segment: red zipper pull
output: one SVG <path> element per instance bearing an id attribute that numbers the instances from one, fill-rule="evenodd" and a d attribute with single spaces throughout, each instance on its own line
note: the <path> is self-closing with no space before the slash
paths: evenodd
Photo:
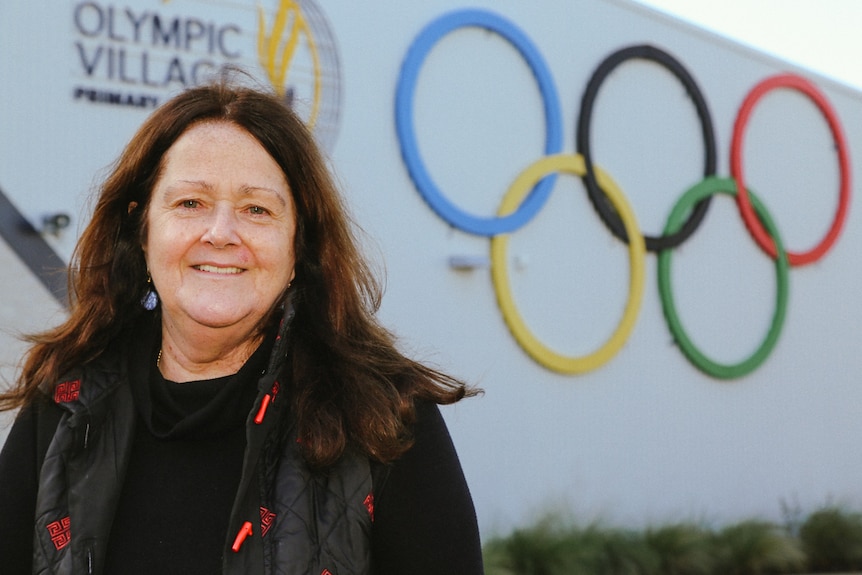
<path id="1" fill-rule="evenodd" d="M 269 394 L 265 394 L 262 400 L 261 404 L 257 413 L 254 419 L 254 423 L 258 425 L 262 423 L 267 409 L 272 400 L 272 396 Z"/>
<path id="2" fill-rule="evenodd" d="M 240 548 L 247 537 L 252 535 L 252 522 L 246 521 L 242 526 L 236 537 L 231 549 L 234 552 L 239 552 Z"/>
<path id="3" fill-rule="evenodd" d="M 270 404 L 274 401 L 280 390 L 280 385 L 278 381 L 274 381 L 270 393 L 264 395 L 257 413 L 254 419 L 255 424 L 260 425 L 263 421 L 266 412 Z"/>

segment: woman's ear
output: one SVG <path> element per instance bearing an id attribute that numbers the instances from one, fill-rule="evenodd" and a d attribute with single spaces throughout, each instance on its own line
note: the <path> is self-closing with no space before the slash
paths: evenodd
<path id="1" fill-rule="evenodd" d="M 127 211 L 130 216 L 137 208 L 139 204 L 135 201 L 133 201 L 128 204 Z M 146 261 L 147 251 L 146 238 L 143 239 L 141 247 L 144 255 Z"/>

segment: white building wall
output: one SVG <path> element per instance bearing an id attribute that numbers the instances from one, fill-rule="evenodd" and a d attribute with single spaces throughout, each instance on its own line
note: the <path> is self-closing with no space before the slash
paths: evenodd
<path id="1" fill-rule="evenodd" d="M 645 256 L 645 290 L 634 328 L 621 350 L 600 367 L 579 375 L 560 375 L 537 364 L 514 340 L 501 316 L 488 267 L 457 271 L 448 264 L 453 255 L 482 261 L 490 256 L 490 240 L 455 229 L 430 210 L 417 191 L 402 160 L 395 124 L 395 93 L 406 52 L 425 25 L 449 11 L 467 8 L 459 0 L 428 0 L 423 3 L 318 1 L 338 47 L 342 96 L 331 150 L 332 162 L 368 240 L 369 251 L 385 268 L 388 288 L 381 315 L 409 352 L 485 389 L 485 395 L 444 410 L 473 493 L 484 535 L 507 530 L 549 510 L 570 509 L 577 517 L 633 524 L 693 518 L 719 522 L 754 516 L 781 519 L 782 504 L 809 510 L 828 502 L 862 505 L 860 342 L 862 274 L 858 266 L 862 225 L 854 197 L 844 229 L 833 248 L 817 263 L 790 270 L 787 316 L 776 347 L 758 370 L 725 382 L 695 369 L 675 345 L 662 314 L 655 254 Z M 69 213 L 74 225 L 46 243 L 66 259 L 86 218 L 87 194 L 148 111 L 74 99 L 78 85 L 139 94 L 171 91 L 147 88 L 131 71 L 127 80 L 88 78 L 75 43 L 123 49 L 121 19 L 111 37 L 84 38 L 74 19 L 76 9 L 157 14 L 239 27 L 243 33 L 227 36 L 239 63 L 255 66 L 256 3 L 195 0 L 138 0 L 65 3 L 59 10 L 21 0 L 0 4 L 0 188 L 35 226 L 45 214 Z M 835 108 L 854 162 L 862 127 L 862 100 L 857 92 L 724 41 L 623 0 L 544 0 L 540 5 L 509 0 L 477 0 L 469 4 L 509 20 L 531 40 L 546 61 L 559 94 L 564 152 L 573 153 L 580 98 L 595 67 L 611 52 L 632 44 L 652 43 L 675 55 L 695 78 L 708 101 L 717 139 L 718 176 L 729 176 L 730 144 L 736 111 L 755 83 L 780 72 L 797 72 L 813 82 Z M 541 98 L 528 66 L 498 34 L 463 28 L 437 43 L 422 67 L 416 89 L 414 123 L 423 159 L 445 194 L 465 211 L 491 217 L 518 172 L 543 157 L 544 123 Z M 562 175 L 543 210 L 509 239 L 509 275 L 519 311 L 540 341 L 566 355 L 586 355 L 613 332 L 629 293 L 628 250 L 601 225 L 577 179 Z M 643 231 L 659 234 L 674 202 L 702 175 L 703 145 L 694 109 L 679 84 L 654 64 L 637 63 L 621 66 L 602 88 L 592 121 L 595 159 L 622 188 Z M 775 303 L 775 267 L 751 241 L 730 197 L 716 196 L 700 230 L 673 254 L 673 285 L 679 311 L 696 344 L 719 362 L 737 362 L 752 352 L 764 338 Z M 837 204 L 839 180 L 832 137 L 818 111 L 799 94 L 781 90 L 761 100 L 746 136 L 746 179 L 767 205 L 789 247 L 799 252 L 816 244 L 829 227 Z M 22 348 L 11 335 L 51 326 L 63 312 L 12 251 L 0 248 L 4 376 L 8 378 Z M 127 40 L 125 48 L 139 59 L 146 47 Z M 177 49 L 188 63 L 203 55 Z"/>

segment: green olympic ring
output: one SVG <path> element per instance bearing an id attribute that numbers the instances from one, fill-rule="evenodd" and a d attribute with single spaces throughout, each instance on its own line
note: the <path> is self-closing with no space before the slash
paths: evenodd
<path id="1" fill-rule="evenodd" d="M 713 361 L 695 346 L 685 331 L 674 304 L 670 280 L 671 250 L 662 250 L 658 256 L 658 282 L 664 314 L 671 332 L 684 355 L 701 371 L 716 378 L 729 379 L 742 377 L 759 367 L 768 356 L 777 342 L 785 318 L 788 299 L 788 258 L 776 225 L 763 204 L 751 191 L 747 189 L 749 198 L 760 221 L 773 239 L 776 250 L 775 264 L 777 276 L 777 300 L 770 328 L 764 340 L 754 353 L 744 360 L 735 364 L 723 364 Z M 735 179 L 709 177 L 689 189 L 677 202 L 668 218 L 664 233 L 675 233 L 683 224 L 691 209 L 696 203 L 717 193 L 729 195 L 734 197 L 738 194 Z"/>

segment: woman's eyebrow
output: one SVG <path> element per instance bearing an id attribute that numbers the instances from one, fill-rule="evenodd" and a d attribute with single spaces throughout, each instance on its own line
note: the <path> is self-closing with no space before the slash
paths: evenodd
<path id="1" fill-rule="evenodd" d="M 264 186 L 245 185 L 240 188 L 240 190 L 244 195 L 249 195 L 259 191 L 265 192 L 274 196 L 284 206 L 288 205 L 283 193 L 278 190 Z"/>
<path id="2" fill-rule="evenodd" d="M 177 182 L 166 185 L 164 189 L 164 197 L 168 198 L 186 191 L 189 187 L 194 188 L 199 188 L 210 192 L 214 187 L 211 183 L 201 180 L 178 180 Z"/>
<path id="3" fill-rule="evenodd" d="M 207 191 L 212 191 L 215 187 L 212 183 L 202 180 L 179 180 L 176 182 L 165 186 L 164 197 L 169 198 L 175 195 L 179 195 L 189 187 L 201 189 Z M 276 198 L 283 206 L 287 206 L 287 201 L 283 193 L 276 189 L 264 186 L 245 184 L 238 189 L 244 195 L 250 195 L 259 192 L 263 192 Z"/>

